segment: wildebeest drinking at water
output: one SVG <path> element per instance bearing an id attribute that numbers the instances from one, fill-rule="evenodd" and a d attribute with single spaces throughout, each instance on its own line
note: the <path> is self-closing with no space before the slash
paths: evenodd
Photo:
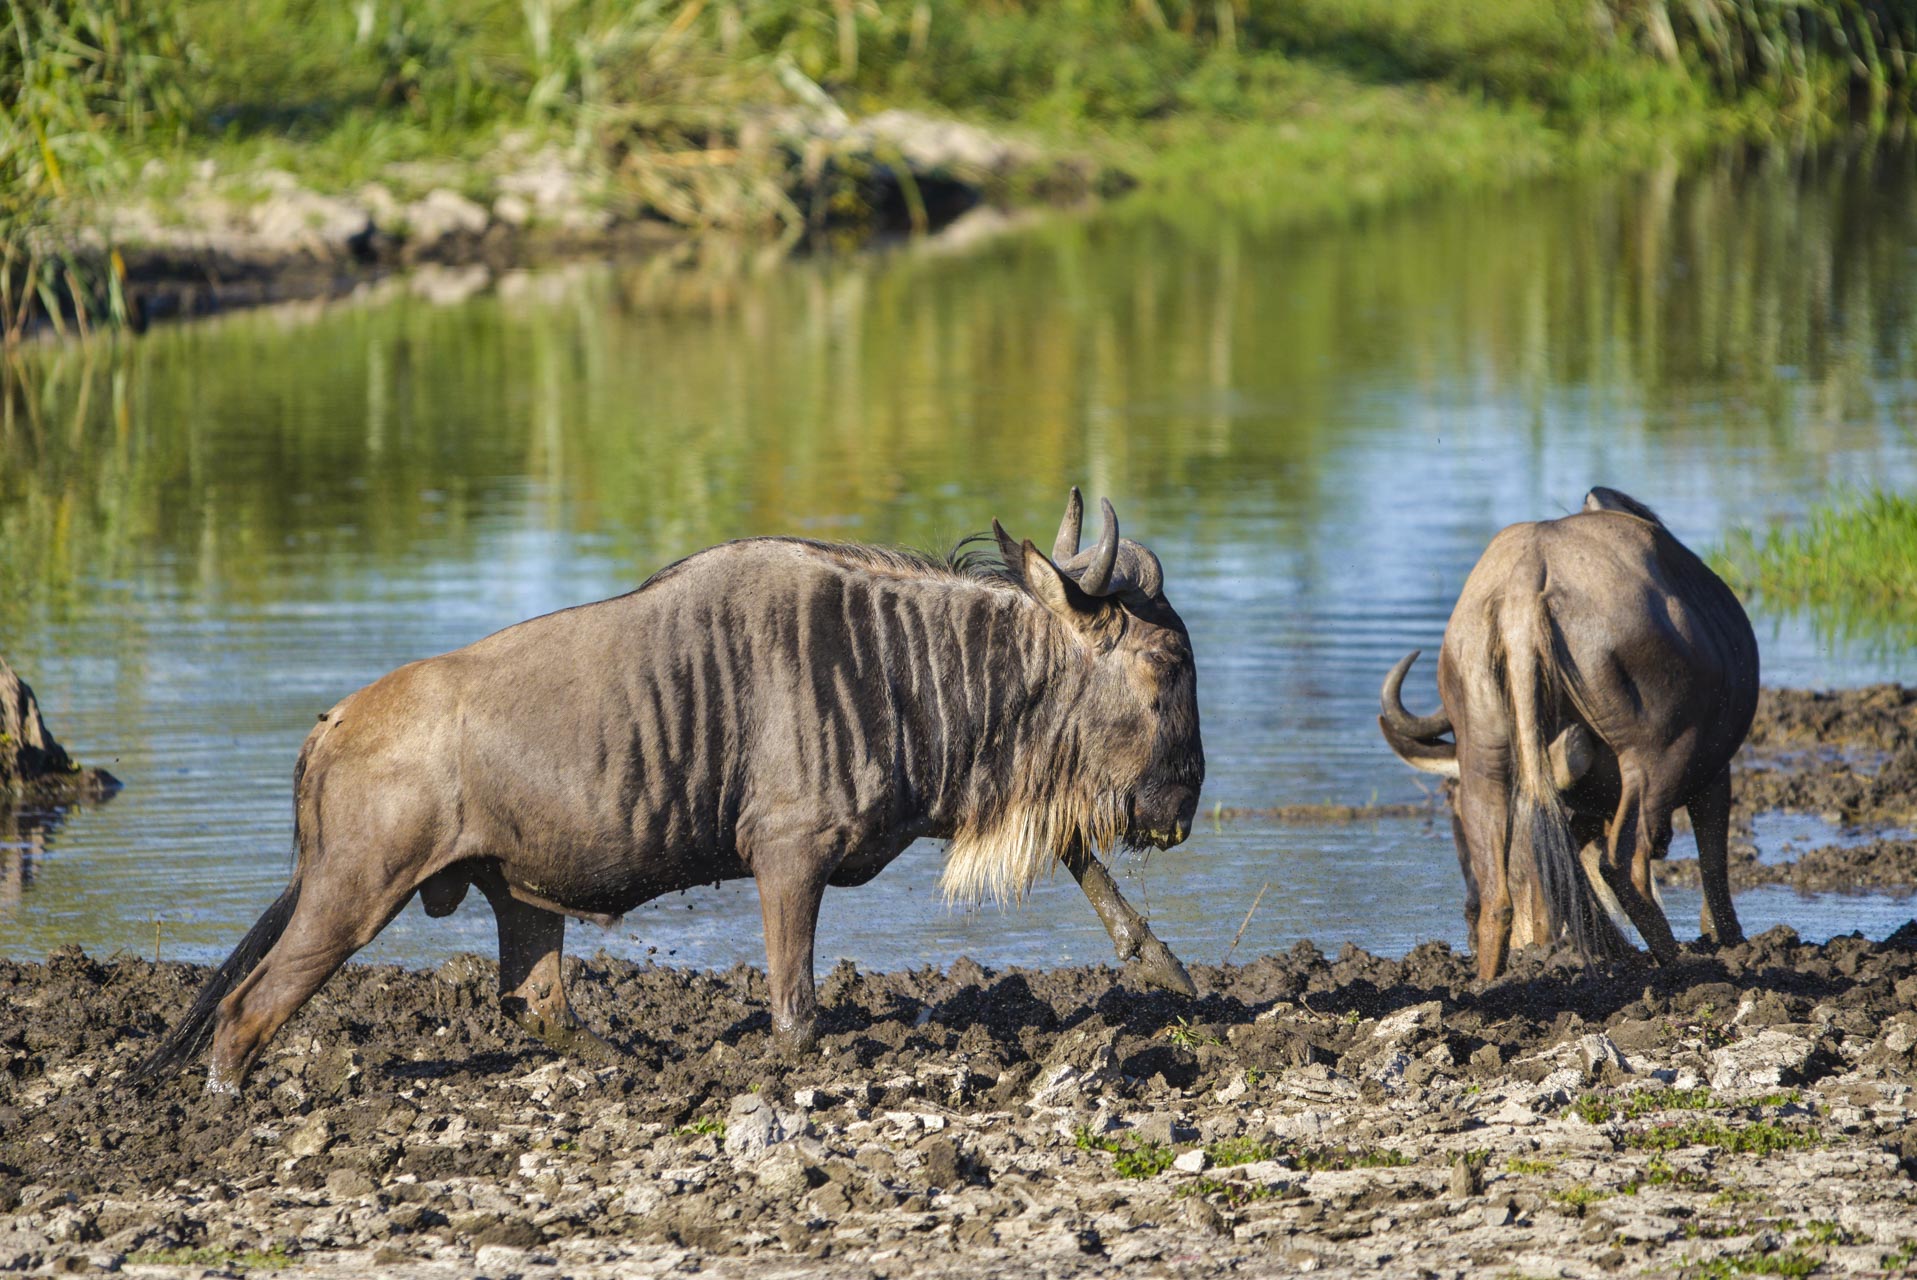
<path id="1" fill-rule="evenodd" d="M 1080 553 L 1081 502 L 1075 489 L 1051 557 L 995 528 L 997 556 L 948 558 L 787 538 L 725 543 L 667 567 L 629 595 L 532 619 L 452 653 L 406 665 L 336 704 L 307 738 L 295 767 L 296 863 L 291 883 L 209 981 L 192 1010 L 141 1072 L 178 1068 L 212 1040 L 209 1088 L 236 1091 L 266 1042 L 349 956 L 372 940 L 417 892 L 429 915 L 447 915 L 476 884 L 497 915 L 502 1007 L 523 1026 L 564 1048 L 597 1043 L 569 1013 L 559 962 L 566 915 L 606 922 L 663 893 L 750 875 L 760 892 L 774 1025 L 782 1040 L 801 1048 L 815 1039 L 814 932 L 824 888 L 864 884 L 919 836 L 950 840 L 943 884 L 954 898 L 1020 897 L 1056 857 L 1073 869 L 1123 952 L 1143 948 L 1160 982 L 1189 989 L 1189 978 L 1118 896 L 1095 855 L 1119 844 L 1173 846 L 1189 832 L 1203 775 L 1192 648 L 1152 552 L 1121 536 L 1109 501 L 1099 542 Z"/>
<path id="2" fill-rule="evenodd" d="M 1411 765 L 1457 779 L 1453 826 L 1467 883 L 1467 914 L 1481 975 L 1497 976 L 1512 942 L 1549 942 L 1568 926 L 1588 952 L 1623 948 L 1623 939 L 1585 894 L 1585 884 L 1621 907 L 1661 964 L 1676 960 L 1676 941 L 1654 895 L 1649 863 L 1667 853 L 1674 810 L 1688 809 L 1699 847 L 1705 936 L 1722 944 L 1742 940 L 1728 885 L 1729 764 L 1749 729 L 1758 697 L 1758 651 L 1749 620 L 1733 593 L 1640 502 L 1601 486 L 1588 495 L 1582 511 L 1556 520 L 1510 526 L 1495 537 L 1467 580 L 1446 629 L 1437 672 L 1444 713 L 1418 718 L 1404 709 L 1399 690 L 1416 653 L 1399 662 L 1384 683 L 1380 724 L 1392 749 Z"/>

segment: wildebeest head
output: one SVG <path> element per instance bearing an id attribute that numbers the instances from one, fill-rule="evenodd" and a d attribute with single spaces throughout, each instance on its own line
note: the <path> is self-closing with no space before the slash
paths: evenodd
<path id="1" fill-rule="evenodd" d="M 1049 776 L 1026 779 L 1014 789 L 1024 794 L 991 822 L 1014 822 L 1017 830 L 976 831 L 965 844 L 981 847 L 978 875 L 963 869 L 969 859 L 955 855 L 948 869 L 947 889 L 955 894 L 1017 890 L 1027 874 L 1005 875 L 1012 864 L 1035 871 L 1075 837 L 1102 851 L 1118 844 L 1167 848 L 1184 841 L 1192 827 L 1204 773 L 1192 649 L 1186 625 L 1164 595 L 1163 567 L 1149 548 L 1122 536 L 1110 501 L 1102 502 L 1103 527 L 1098 541 L 1081 551 L 1082 497 L 1074 487 L 1050 557 L 1028 540 L 1013 539 L 996 520 L 992 527 L 1006 574 L 1051 616 L 1047 634 L 1055 649 L 1057 697 L 1047 697 L 1038 713 L 1054 746 L 1019 767 L 1046 770 Z M 988 860 L 1002 869 L 983 871 Z"/>

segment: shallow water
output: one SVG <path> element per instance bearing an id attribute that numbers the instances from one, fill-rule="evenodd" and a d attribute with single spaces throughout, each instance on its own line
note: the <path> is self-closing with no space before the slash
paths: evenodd
<path id="1" fill-rule="evenodd" d="M 82 757 L 125 778 L 125 794 L 0 857 L 0 953 L 31 957 L 62 943 L 152 951 L 202 960 L 222 954 L 285 882 L 293 757 L 317 710 L 404 661 L 455 647 L 534 613 L 627 590 L 664 562 L 724 538 L 772 532 L 941 546 L 994 517 L 1045 543 L 1072 482 L 1114 498 L 1127 532 L 1157 549 L 1197 646 L 1208 762 L 1204 807 L 1419 799 L 1417 778 L 1388 755 L 1373 723 L 1382 673 L 1410 647 L 1435 655 L 1452 598 L 1488 537 L 1503 524 L 1572 510 L 1594 482 L 1632 491 L 1700 549 L 1736 526 L 1762 527 L 1853 486 L 1917 481 L 1917 165 L 1907 152 L 1728 158 L 1705 167 L 1443 200 L 1338 226 L 1285 230 L 1192 208 L 1134 206 L 850 259 L 763 266 L 750 257 L 509 277 L 498 291 L 450 305 L 397 291 L 364 305 L 282 309 L 167 330 L 115 349 L 39 353 L 7 392 L 0 426 L 0 649 L 40 690 L 53 728 Z M 1171 945 L 1192 961 L 1219 959 L 1264 885 L 1236 958 L 1310 938 L 1397 954 L 1430 937 L 1462 945 L 1461 887 L 1446 822 L 1401 819 L 1343 826 L 1210 825 L 1124 880 Z M 875 969 L 974 958 L 1032 965 L 1103 959 L 1110 945 L 1066 876 L 1012 914 L 947 912 L 933 892 L 939 850 L 922 843 L 869 886 L 827 895 L 819 967 L 845 955 Z M 712 966 L 762 958 L 756 898 L 744 884 L 667 898 L 573 944 Z M 1881 638 L 1826 635 L 1800 619 L 1759 614 L 1767 682 L 1806 686 L 1913 677 L 1908 651 Z M 1755 890 L 1738 898 L 1750 929 L 1785 920 L 1810 939 L 1860 928 L 1879 937 L 1913 914 L 1904 902 Z M 491 921 L 476 897 L 446 922 L 410 909 L 364 955 L 419 964 L 491 943 Z M 1435 701 L 1429 658 L 1408 687 L 1414 707 Z"/>

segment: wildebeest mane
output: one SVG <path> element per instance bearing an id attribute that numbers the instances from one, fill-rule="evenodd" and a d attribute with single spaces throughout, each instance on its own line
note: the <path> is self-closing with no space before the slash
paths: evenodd
<path id="1" fill-rule="evenodd" d="M 844 567 L 861 568 L 889 576 L 927 579 L 952 578 L 1022 589 L 1022 576 L 1004 564 L 991 535 L 980 532 L 966 535 L 943 555 L 911 547 L 841 542 L 792 536 L 781 536 L 736 540 L 674 561 L 658 569 L 636 588 L 642 592 L 673 577 L 693 559 L 716 550 L 746 542 L 779 543 L 806 548 Z"/>

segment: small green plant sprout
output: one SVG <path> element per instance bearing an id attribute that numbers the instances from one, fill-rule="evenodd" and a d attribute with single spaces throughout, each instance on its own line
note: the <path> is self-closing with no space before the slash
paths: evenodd
<path id="1" fill-rule="evenodd" d="M 1345 1012 L 1342 1016 L 1343 1025 L 1356 1027 L 1361 1021 L 1362 1017 L 1358 1010 L 1352 1009 Z"/>
<path id="2" fill-rule="evenodd" d="M 1214 1165 L 1223 1168 L 1273 1159 L 1279 1154 L 1278 1150 L 1264 1141 L 1246 1137 L 1219 1140 L 1206 1147 L 1206 1153 Z"/>
<path id="3" fill-rule="evenodd" d="M 1161 1034 L 1177 1047 L 1193 1051 L 1204 1045 L 1222 1046 L 1224 1042 L 1219 1038 L 1194 1025 L 1183 1016 L 1178 1016 L 1172 1023 L 1161 1030 Z"/>
<path id="4" fill-rule="evenodd" d="M 1722 1254 L 1698 1265 L 1686 1273 L 1701 1280 L 1729 1280 L 1733 1277 L 1762 1275 L 1790 1277 L 1808 1277 L 1821 1268 L 1820 1260 L 1794 1248 L 1767 1253 L 1753 1249 L 1736 1253 Z"/>
<path id="5" fill-rule="evenodd" d="M 1088 1126 L 1080 1125 L 1074 1135 L 1074 1143 L 1081 1150 L 1106 1152 L 1115 1156 L 1114 1169 L 1122 1177 L 1129 1179 L 1150 1179 L 1170 1168 L 1177 1154 L 1171 1147 L 1156 1142 L 1140 1141 L 1130 1136 L 1118 1137 L 1094 1133 Z"/>
<path id="6" fill-rule="evenodd" d="M 1255 1089 L 1263 1082 L 1267 1074 L 1264 1070 L 1254 1067 L 1246 1069 L 1244 1076 L 1247 1087 Z"/>
<path id="7" fill-rule="evenodd" d="M 1237 1208 L 1249 1203 L 1276 1198 L 1286 1194 L 1281 1189 L 1261 1184 L 1230 1181 L 1201 1177 L 1181 1186 L 1174 1194 L 1174 1199 L 1185 1199 L 1193 1197 L 1209 1198 L 1216 1197 L 1230 1208 Z"/>
<path id="8" fill-rule="evenodd" d="M 1583 1217 L 1590 1205 L 1609 1199 L 1617 1193 L 1584 1185 L 1578 1185 L 1552 1193 L 1552 1198 L 1569 1208 L 1575 1216 Z"/>
<path id="9" fill-rule="evenodd" d="M 1804 1224 L 1804 1236 L 1800 1242 L 1828 1247 L 1854 1244 L 1858 1242 L 1858 1237 L 1835 1221 L 1828 1219 L 1812 1219 Z"/>
<path id="10" fill-rule="evenodd" d="M 1398 1151 L 1388 1148 L 1367 1149 L 1347 1146 L 1314 1146 L 1300 1145 L 1290 1148 L 1285 1154 L 1295 1168 L 1305 1172 L 1334 1171 L 1370 1168 L 1388 1168 L 1401 1167 L 1412 1163 L 1411 1158 Z"/>
<path id="11" fill-rule="evenodd" d="M 723 1142 L 726 1134 L 726 1125 L 724 1120 L 711 1116 L 699 1116 L 677 1130 L 681 1136 L 695 1136 L 711 1135 Z"/>
<path id="12" fill-rule="evenodd" d="M 1893 1274 L 1908 1274 L 1917 1273 L 1917 1239 L 1905 1239 L 1897 1248 L 1880 1255 L 1880 1266 L 1887 1272 Z"/>
<path id="13" fill-rule="evenodd" d="M 1518 1157 L 1507 1161 L 1505 1168 L 1507 1172 L 1520 1175 L 1532 1175 L 1547 1174 L 1556 1170 L 1558 1162 L 1548 1159 Z"/>

